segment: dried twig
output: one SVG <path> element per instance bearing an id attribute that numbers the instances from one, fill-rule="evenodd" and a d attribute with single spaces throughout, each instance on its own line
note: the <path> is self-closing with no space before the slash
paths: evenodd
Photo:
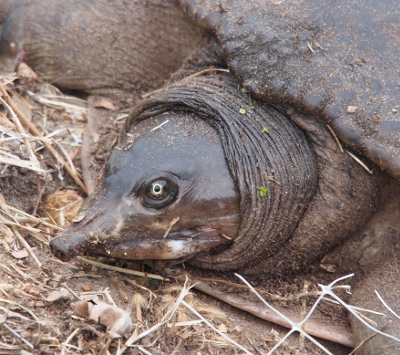
<path id="1" fill-rule="evenodd" d="M 34 253 L 31 247 L 17 230 L 16 225 L 13 225 L 9 227 L 12 231 L 14 235 L 18 240 L 24 247 L 27 251 L 28 253 L 35 262 L 40 270 L 42 264 Z M 5 212 L 9 213 L 5 204 L 1 202 L 0 201 L 2 209 L 3 208 Z"/>
<path id="2" fill-rule="evenodd" d="M 18 303 L 14 301 L 9 300 L 1 298 L 0 297 L 0 302 L 2 302 L 17 306 L 24 310 L 31 315 L 33 319 L 34 319 L 36 323 L 41 324 L 43 323 L 39 320 L 39 319 L 32 311 Z"/>
<path id="3" fill-rule="evenodd" d="M 163 238 L 166 238 L 168 235 L 172 227 L 179 221 L 179 217 L 174 218 L 170 223 L 169 226 L 165 232 L 163 236 Z"/>
<path id="4" fill-rule="evenodd" d="M 199 313 L 192 307 L 186 302 L 182 299 L 182 304 L 186 307 L 194 314 L 198 317 L 213 330 L 219 334 L 222 337 L 232 344 L 239 348 L 240 350 L 249 355 L 253 355 L 253 354 L 235 341 L 230 338 L 225 334 L 221 332 L 216 328 Z"/>
<path id="5" fill-rule="evenodd" d="M 54 224 L 52 224 L 44 220 L 45 219 L 35 217 L 17 208 L 10 205 L 3 203 L 0 199 L 0 210 L 7 211 L 12 211 L 16 214 L 21 216 L 34 223 L 38 226 L 38 225 L 42 225 L 53 229 L 57 231 L 63 231 L 64 229 Z M 16 222 L 17 215 L 14 219 L 10 216 L 16 223 L 17 221 Z"/>
<path id="6" fill-rule="evenodd" d="M 0 97 L 0 100 L 10 113 L 14 123 L 17 129 L 18 133 L 20 133 L 22 139 L 24 143 L 27 148 L 30 158 L 30 160 L 36 165 L 34 166 L 40 167 L 39 161 L 37 159 L 35 154 L 25 133 L 25 131 L 20 122 L 20 121 L 12 108 Z"/>
<path id="7" fill-rule="evenodd" d="M 334 138 L 341 152 L 343 153 L 344 151 L 340 142 L 338 138 L 335 133 L 330 126 L 331 125 L 327 125 L 327 127 Z"/>
<path id="8" fill-rule="evenodd" d="M 68 350 L 67 351 L 67 347 L 70 348 L 74 348 L 75 350 L 82 351 L 82 349 L 76 347 L 69 344 L 68 343 L 72 340 L 75 335 L 81 331 L 81 329 L 80 328 L 76 328 L 69 336 L 66 340 L 66 341 L 62 343 L 62 348 L 61 355 L 67 354 Z"/>
<path id="9" fill-rule="evenodd" d="M 139 288 L 149 293 L 151 297 L 157 298 L 156 294 L 154 293 L 149 289 L 139 284 L 133 280 L 129 279 L 125 277 L 124 276 L 124 281 L 129 283 L 135 287 Z"/>
<path id="10" fill-rule="evenodd" d="M 159 323 L 138 335 L 135 333 L 128 339 L 124 345 L 116 355 L 120 355 L 123 353 L 136 342 L 152 333 L 158 329 L 165 324 L 169 322 L 169 321 L 175 313 L 179 306 L 183 301 L 183 300 L 189 292 L 191 288 L 187 286 L 188 279 L 186 280 L 178 297 L 176 301 L 172 307 L 167 312 Z"/>
<path id="11" fill-rule="evenodd" d="M 64 282 L 61 286 L 66 288 L 69 292 L 75 299 L 76 300 L 78 301 L 81 300 L 80 296 L 75 292 L 65 283 Z"/>
<path id="12" fill-rule="evenodd" d="M 16 337 L 18 338 L 28 346 L 29 348 L 34 349 L 34 346 L 20 335 L 12 329 L 11 328 L 6 325 L 8 324 L 3 323 L 2 325 Z"/>
<path id="13" fill-rule="evenodd" d="M 133 275 L 143 277 L 166 281 L 170 280 L 166 279 L 159 275 L 151 274 L 134 270 L 131 270 L 123 268 L 113 266 L 97 262 L 80 256 L 76 256 L 76 260 L 77 259 L 84 262 L 101 268 L 119 272 Z"/>
<path id="14" fill-rule="evenodd" d="M 347 153 L 360 165 L 370 174 L 373 174 L 372 170 L 371 170 L 356 156 L 352 153 L 346 150 Z"/>
<path id="15" fill-rule="evenodd" d="M 0 91 L 8 105 L 9 105 L 23 123 L 28 126 L 30 131 L 37 136 L 42 137 L 44 136 L 36 127 L 31 121 L 26 118 L 24 114 L 20 111 L 11 98 L 1 82 L 0 80 Z M 44 140 L 43 143 L 46 147 L 61 164 L 65 167 L 67 171 L 77 184 L 77 185 L 81 187 L 83 191 L 87 194 L 88 193 L 87 189 L 85 185 L 80 178 L 79 174 L 76 174 L 75 169 L 70 167 L 64 160 L 51 144 Z"/>
<path id="16" fill-rule="evenodd" d="M 35 254 L 30 246 L 22 236 L 16 229 L 15 227 L 11 227 L 11 229 L 18 240 L 24 247 L 27 251 L 28 253 L 35 262 L 40 270 L 41 266 L 42 268 L 42 263 L 40 262 L 38 258 Z"/>

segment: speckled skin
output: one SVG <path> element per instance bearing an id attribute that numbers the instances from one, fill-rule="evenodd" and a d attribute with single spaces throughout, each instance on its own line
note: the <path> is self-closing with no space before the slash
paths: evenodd
<path id="1" fill-rule="evenodd" d="M 261 0 L 251 2 L 244 0 L 227 1 L 181 0 L 182 5 L 189 15 L 202 27 L 215 34 L 223 49 L 223 55 L 234 75 L 257 97 L 267 102 L 284 106 L 293 105 L 324 119 L 344 142 L 369 158 L 382 169 L 400 179 L 400 13 L 400 3 L 396 0 L 311 0 L 288 0 L 274 3 Z M 358 107 L 354 113 L 348 113 L 349 106 Z"/>

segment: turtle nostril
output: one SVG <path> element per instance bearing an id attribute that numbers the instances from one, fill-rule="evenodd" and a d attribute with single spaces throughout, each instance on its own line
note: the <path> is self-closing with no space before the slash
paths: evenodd
<path id="1" fill-rule="evenodd" d="M 71 247 L 68 243 L 62 242 L 60 237 L 58 237 L 53 239 L 50 243 L 50 249 L 53 254 L 54 255 L 58 258 L 63 261 L 68 261 L 72 259 L 76 254 L 76 253 Z"/>
<path id="2" fill-rule="evenodd" d="M 53 255 L 60 259 L 60 260 L 65 261 L 69 261 L 71 259 L 65 251 L 61 250 L 60 249 L 56 247 L 51 244 L 50 245 L 50 249 Z"/>

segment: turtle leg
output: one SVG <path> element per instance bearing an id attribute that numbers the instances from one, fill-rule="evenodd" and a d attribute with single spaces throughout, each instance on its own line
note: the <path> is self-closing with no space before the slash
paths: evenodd
<path id="1" fill-rule="evenodd" d="M 368 318 L 372 318 L 378 324 L 377 328 L 384 332 L 400 339 L 400 319 L 390 313 L 384 305 L 379 300 L 375 292 L 376 289 L 384 300 L 396 313 L 400 318 L 400 303 L 399 299 L 400 287 L 400 256 L 395 260 L 391 257 L 381 264 L 377 269 L 372 271 L 362 279 L 357 286 L 352 297 L 352 303 L 355 306 L 388 314 L 388 318 L 380 316 L 366 314 Z M 356 354 L 369 355 L 379 354 L 384 355 L 400 354 L 400 342 L 379 334 L 374 334 L 375 332 L 369 329 L 354 317 L 351 317 L 351 321 L 354 332 L 354 336 L 357 344 L 360 344 Z"/>
<path id="2" fill-rule="evenodd" d="M 40 77 L 62 88 L 83 91 L 93 94 L 126 99 L 129 104 L 132 99 L 141 99 L 141 94 L 158 89 L 172 73 L 179 69 L 185 58 L 197 47 L 203 37 L 199 30 L 181 9 L 177 1 L 152 0 L 148 1 L 118 1 L 98 0 L 94 1 L 76 0 L 56 0 L 45 2 L 38 0 L 13 0 L 0 0 L 0 59 L 14 56 L 12 48 L 27 55 L 26 62 Z"/>

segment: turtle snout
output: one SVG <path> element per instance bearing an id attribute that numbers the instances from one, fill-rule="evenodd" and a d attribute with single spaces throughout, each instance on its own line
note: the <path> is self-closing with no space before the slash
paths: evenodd
<path id="1" fill-rule="evenodd" d="M 70 261 L 73 257 L 77 255 L 82 248 L 86 240 L 84 236 L 79 234 L 75 234 L 67 237 L 59 236 L 53 239 L 50 243 L 50 250 L 55 256 L 63 261 Z"/>

